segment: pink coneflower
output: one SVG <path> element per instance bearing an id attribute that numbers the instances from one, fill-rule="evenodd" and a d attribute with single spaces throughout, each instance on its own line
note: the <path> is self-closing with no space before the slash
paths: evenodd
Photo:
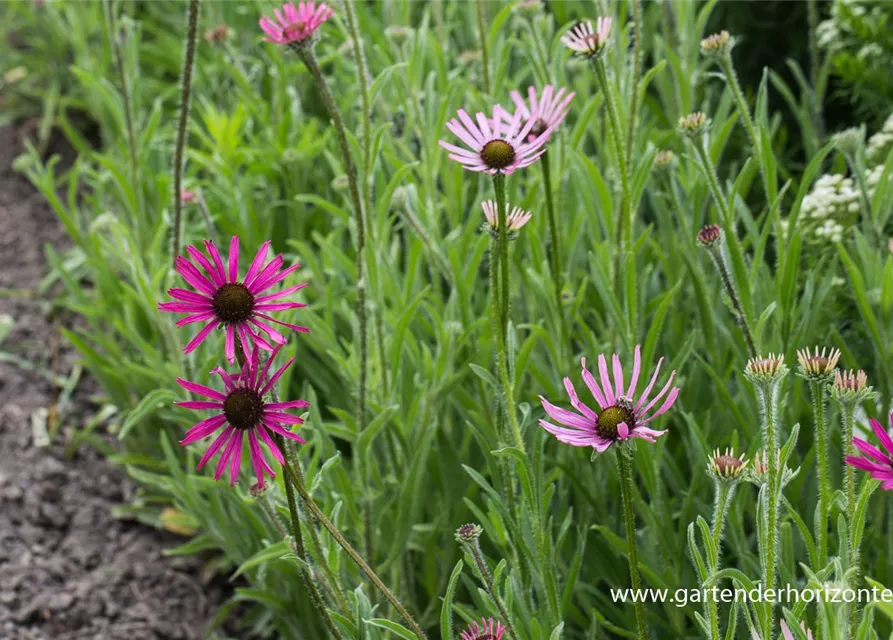
<path id="1" fill-rule="evenodd" d="M 869 443 L 859 438 L 853 438 L 853 445 L 859 449 L 866 457 L 849 456 L 845 458 L 847 464 L 867 472 L 875 479 L 882 482 L 882 488 L 886 490 L 893 490 L 893 441 L 883 425 L 878 421 L 872 418 L 870 422 L 874 432 L 886 452 L 882 451 Z M 893 424 L 893 413 L 890 418 Z"/>
<path id="2" fill-rule="evenodd" d="M 507 232 L 515 232 L 528 223 L 532 216 L 532 214 L 516 206 L 508 213 L 508 204 L 506 204 L 507 216 L 506 215 Z M 488 200 L 481 203 L 488 226 L 492 230 L 497 232 L 499 225 L 499 218 L 496 201 Z"/>
<path id="3" fill-rule="evenodd" d="M 264 442 L 279 463 L 283 464 L 283 455 L 271 436 L 270 431 L 305 445 L 305 440 L 282 425 L 298 425 L 304 423 L 301 418 L 285 412 L 285 410 L 306 408 L 310 405 L 304 400 L 270 403 L 264 402 L 264 396 L 271 391 L 278 380 L 295 359 L 290 359 L 270 377 L 268 374 L 273 360 L 278 352 L 278 347 L 261 369 L 258 360 L 258 351 L 256 346 L 245 362 L 239 375 L 232 376 L 219 367 L 212 372 L 220 375 L 224 383 L 225 393 L 205 386 L 178 378 L 177 382 L 185 389 L 210 400 L 176 402 L 178 406 L 195 410 L 214 409 L 217 414 L 194 425 L 180 442 L 184 447 L 223 429 L 200 459 L 197 468 L 201 469 L 218 451 L 223 450 L 217 465 L 214 477 L 218 481 L 229 467 L 231 486 L 238 481 L 242 457 L 243 435 L 247 434 L 252 465 L 259 484 L 264 485 L 264 472 L 274 478 L 275 473 L 264 457 L 260 441 Z"/>
<path id="4" fill-rule="evenodd" d="M 796 639 L 790 628 L 784 620 L 780 622 L 784 640 L 796 640 Z M 801 623 L 801 628 L 809 640 L 813 640 L 813 635 L 811 631 L 805 628 L 805 624 Z M 755 629 L 752 633 L 753 640 L 761 640 L 759 635 Z"/>
<path id="5" fill-rule="evenodd" d="M 542 95 L 538 98 L 535 88 L 531 85 L 528 89 L 528 104 L 517 90 L 510 91 L 510 96 L 516 107 L 517 111 L 521 113 L 523 119 L 530 119 L 535 112 L 539 114 L 536 122 L 529 132 L 527 140 L 531 141 L 550 128 L 557 128 L 565 119 L 569 111 L 569 105 L 575 95 L 573 91 L 565 95 L 566 90 L 563 86 L 556 92 L 553 86 L 548 85 L 542 90 Z"/>
<path id="6" fill-rule="evenodd" d="M 495 174 L 499 173 L 510 174 L 535 162 L 545 151 L 545 144 L 554 127 L 548 127 L 538 136 L 532 140 L 527 138 L 541 116 L 538 111 L 525 118 L 520 110 L 510 115 L 498 104 L 494 109 L 492 118 L 488 118 L 482 113 L 477 113 L 477 123 L 463 110 L 458 110 L 458 118 L 451 119 L 446 127 L 468 146 L 468 150 L 440 139 L 439 144 L 450 153 L 449 158 L 460 163 L 468 170 Z"/>
<path id="7" fill-rule="evenodd" d="M 205 326 L 185 348 L 184 353 L 191 353 L 219 324 L 226 327 L 225 356 L 231 364 L 236 358 L 236 336 L 247 353 L 252 343 L 270 352 L 275 348 L 260 333 L 265 333 L 275 344 L 284 344 L 285 337 L 266 323 L 271 322 L 301 332 L 309 332 L 308 328 L 279 321 L 271 317 L 268 313 L 303 307 L 303 303 L 277 301 L 305 287 L 304 283 L 273 293 L 262 295 L 300 267 L 297 263 L 281 271 L 284 257 L 280 254 L 265 265 L 271 241 L 265 242 L 255 256 L 244 279 L 238 278 L 239 238 L 235 236 L 231 240 L 227 269 L 214 243 L 206 239 L 205 246 L 211 259 L 192 246 L 185 248 L 191 260 L 178 256 L 175 263 L 177 271 L 196 291 L 174 288 L 167 291 L 176 302 L 159 303 L 159 310 L 190 314 L 176 322 L 178 327 L 197 322 L 206 322 Z M 205 271 L 204 275 L 195 263 Z"/>
<path id="8" fill-rule="evenodd" d="M 573 27 L 561 38 L 561 42 L 576 53 L 589 57 L 597 56 L 605 49 L 613 20 L 609 17 L 597 17 L 596 26 L 594 30 L 591 20 L 579 23 Z"/>
<path id="9" fill-rule="evenodd" d="M 274 10 L 276 22 L 264 15 L 259 21 L 259 25 L 267 35 L 265 41 L 278 44 L 302 44 L 309 40 L 314 34 L 321 24 L 335 13 L 326 3 L 321 3 L 317 6 L 316 1 L 299 2 L 298 8 L 292 3 L 286 3 L 282 6 L 282 10 Z"/>
<path id="10" fill-rule="evenodd" d="M 482 619 L 480 625 L 476 622 L 472 622 L 466 631 L 461 632 L 460 636 L 460 640 L 501 640 L 505 631 L 505 627 L 499 622 L 492 619 Z"/>
<path id="11" fill-rule="evenodd" d="M 609 375 L 606 358 L 602 353 L 598 359 L 601 387 L 586 367 L 585 357 L 581 362 L 583 380 L 599 406 L 601 412 L 597 413 L 581 402 L 571 381 L 566 376 L 564 383 L 572 405 L 578 413 L 554 406 L 541 396 L 541 401 L 546 412 L 550 417 L 569 428 L 559 427 L 542 419 L 538 423 L 560 441 L 574 446 L 592 447 L 601 454 L 616 442 L 635 437 L 651 442 L 665 433 L 646 427 L 650 422 L 670 409 L 676 400 L 680 390 L 676 387 L 670 390 L 676 371 L 672 372 L 666 384 L 656 396 L 649 401 L 650 394 L 657 380 L 663 358 L 659 362 L 650 382 L 636 403 L 634 397 L 641 369 L 641 348 L 637 345 L 635 349 L 633 371 L 629 385 L 624 390 L 624 378 L 619 356 L 613 355 L 613 384 Z M 658 409 L 649 415 L 656 403 L 666 395 L 666 399 Z"/>
<path id="12" fill-rule="evenodd" d="M 197 192 L 186 189 L 182 189 L 180 193 L 180 200 L 183 205 L 190 204 L 194 202 L 198 199 L 199 195 Z"/>

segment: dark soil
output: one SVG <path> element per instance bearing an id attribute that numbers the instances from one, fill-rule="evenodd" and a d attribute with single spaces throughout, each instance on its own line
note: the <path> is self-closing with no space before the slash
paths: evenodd
<path id="1" fill-rule="evenodd" d="M 66 244 L 65 233 L 50 208 L 25 178 L 11 170 L 11 162 L 22 149 L 26 126 L 0 128 L 0 316 L 11 315 L 15 323 L 0 350 L 35 366 L 32 370 L 0 361 L 0 637 L 5 640 L 144 639 L 188 639 L 204 637 L 204 627 L 225 596 L 220 588 L 196 577 L 202 573 L 200 560 L 165 558 L 161 550 L 183 542 L 182 538 L 132 522 L 114 519 L 111 508 L 127 502 L 134 488 L 131 482 L 94 450 L 82 445 L 70 459 L 63 455 L 65 440 L 95 412 L 88 399 L 95 387 L 86 376 L 78 385 L 71 403 L 58 412 L 61 428 L 51 446 L 36 447 L 32 423 L 34 416 L 56 416 L 59 392 L 45 372 L 54 371 L 66 377 L 78 358 L 59 338 L 59 324 L 66 325 L 66 319 L 48 319 L 49 303 L 35 294 L 46 272 L 43 246 L 48 243 L 62 250 Z M 71 156 L 58 141 L 49 150 Z"/>

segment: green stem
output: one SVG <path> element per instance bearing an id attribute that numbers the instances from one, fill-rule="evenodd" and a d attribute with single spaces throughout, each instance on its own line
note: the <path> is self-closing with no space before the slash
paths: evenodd
<path id="1" fill-rule="evenodd" d="M 817 478 L 819 493 L 819 515 L 817 524 L 816 537 L 818 549 L 818 566 L 814 568 L 817 571 L 824 567 L 828 560 L 828 523 L 830 515 L 830 502 L 832 490 L 828 461 L 828 439 L 825 410 L 824 382 L 812 379 L 809 383 L 811 395 L 816 432 L 817 463 Z"/>
<path id="2" fill-rule="evenodd" d="M 626 153 L 625 160 L 627 168 L 632 166 L 632 151 L 637 121 L 637 114 L 639 93 L 638 87 L 641 70 L 641 33 L 642 11 L 640 0 L 630 0 L 632 7 L 632 23 L 633 57 L 630 99 L 628 129 L 626 141 Z"/>
<path id="3" fill-rule="evenodd" d="M 719 57 L 720 66 L 732 91 L 739 113 L 742 118 L 755 155 L 760 172 L 768 206 L 772 205 L 770 197 L 768 181 L 766 173 L 767 169 L 764 165 L 762 157 L 760 140 L 751 114 L 733 66 L 730 52 Z"/>
<path id="4" fill-rule="evenodd" d="M 309 568 L 308 558 L 305 547 L 293 488 L 288 482 L 284 482 L 293 532 L 296 553 L 303 561 L 300 572 L 306 588 L 316 608 L 333 637 L 340 640 L 342 636 L 334 623 L 316 586 Z M 275 435 L 276 443 L 283 455 L 284 459 L 283 470 L 287 468 L 287 459 L 285 455 L 286 450 L 283 436 Z"/>
<path id="5" fill-rule="evenodd" d="M 718 481 L 717 484 L 713 518 L 712 531 L 713 540 L 718 554 L 721 547 L 721 542 L 727 512 L 736 487 L 728 482 Z M 710 627 L 711 640 L 722 640 L 719 622 L 719 605 L 713 597 L 707 597 L 705 603 L 705 608 Z M 719 558 L 715 566 L 711 567 L 711 572 L 719 571 Z"/>
<path id="6" fill-rule="evenodd" d="M 171 235 L 171 259 L 175 261 L 180 252 L 182 217 L 182 205 L 181 198 L 185 143 L 186 142 L 188 117 L 191 97 L 191 86 L 198 32 L 198 23 L 200 0 L 191 0 L 188 9 L 186 40 L 180 87 L 180 107 L 174 153 L 173 180 L 173 208 L 174 214 Z"/>
<path id="7" fill-rule="evenodd" d="M 615 282 L 619 282 L 619 271 L 620 259 L 631 247 L 632 228 L 631 215 L 631 198 L 629 180 L 629 168 L 626 161 L 626 153 L 624 149 L 623 138 L 619 115 L 610 88 L 603 59 L 599 58 L 594 61 L 595 70 L 608 112 L 611 134 L 620 171 L 622 195 L 621 208 L 621 216 L 617 228 L 617 245 L 614 257 L 614 274 Z"/>
<path id="8" fill-rule="evenodd" d="M 853 543 L 853 533 L 855 528 L 856 514 L 856 491 L 855 468 L 848 464 L 844 463 L 845 477 L 847 527 L 849 543 L 849 550 L 850 588 L 856 592 L 860 583 L 860 548 Z M 843 404 L 843 426 L 842 431 L 844 439 L 843 448 L 844 456 L 856 456 L 856 450 L 853 444 L 855 403 L 850 402 Z M 854 602 L 849 605 L 849 616 L 850 638 L 855 638 L 858 625 L 859 609 L 858 602 Z"/>
<path id="9" fill-rule="evenodd" d="M 813 122 L 820 145 L 825 137 L 822 99 L 818 92 L 821 65 L 820 52 L 817 40 L 817 32 L 820 19 L 817 0 L 807 0 L 807 6 L 809 29 L 810 73 L 810 81 L 812 92 L 810 99 Z"/>
<path id="10" fill-rule="evenodd" d="M 724 288 L 729 298 L 736 317 L 736 323 L 741 329 L 746 341 L 751 357 L 756 358 L 758 354 L 748 320 L 737 292 L 725 255 L 723 247 L 714 245 L 709 250 Z"/>
<path id="11" fill-rule="evenodd" d="M 482 58 L 483 80 L 483 85 L 485 94 L 490 95 L 491 91 L 489 63 L 485 9 L 485 0 L 477 0 L 477 16 Z"/>
<path id="12" fill-rule="evenodd" d="M 479 544 L 476 542 L 465 546 L 472 556 L 484 583 L 486 590 L 496 605 L 504 622 L 507 631 L 512 640 L 518 640 L 518 638 L 505 605 L 497 591 L 491 574 L 481 551 Z"/>
<path id="13" fill-rule="evenodd" d="M 766 496 L 766 509 L 765 516 L 766 530 L 764 538 L 767 542 L 763 567 L 763 583 L 765 589 L 774 589 L 776 584 L 776 561 L 778 541 L 778 505 L 780 490 L 780 473 L 778 467 L 777 399 L 777 380 L 757 386 L 763 424 L 763 443 L 766 453 L 768 472 L 768 484 Z M 770 615 L 770 623 L 774 621 Z"/>
<path id="14" fill-rule="evenodd" d="M 620 483 L 628 551 L 628 557 L 631 586 L 634 593 L 641 591 L 641 579 L 638 564 L 635 518 L 632 501 L 633 483 L 631 452 L 622 448 L 617 453 Z M 648 636 L 646 627 L 644 605 L 641 599 L 637 599 L 634 604 L 638 631 L 637 636 L 638 640 L 647 640 Z"/>
<path id="15" fill-rule="evenodd" d="M 508 292 L 510 286 L 508 257 L 507 206 L 505 191 L 505 174 L 497 173 L 493 177 L 498 215 L 498 228 L 499 278 L 500 320 L 498 330 L 499 361 L 498 366 L 503 392 L 506 413 L 515 445 L 522 453 L 526 451 L 514 402 L 513 384 L 510 371 L 508 354 L 509 296 Z M 494 280 L 493 270 L 491 261 L 491 284 Z"/>
<path id="16" fill-rule="evenodd" d="M 390 603 L 420 640 L 427 640 L 427 636 L 412 616 L 405 608 L 399 600 L 380 579 L 378 576 L 350 544 L 339 530 L 328 518 L 315 502 L 304 485 L 298 478 L 287 459 L 284 468 L 286 478 L 294 487 L 311 512 L 379 591 Z"/>
<path id="17" fill-rule="evenodd" d="M 559 318 L 560 341 L 563 347 L 570 347 L 567 343 L 569 339 L 567 324 L 563 307 L 562 295 L 563 285 L 563 274 L 559 231 L 554 204 L 552 189 L 550 163 L 550 154 L 547 150 L 540 158 L 542 167 L 546 207 L 551 243 L 551 248 L 549 256 L 549 262 L 553 283 L 556 307 Z"/>
<path id="18" fill-rule="evenodd" d="M 713 161 L 705 147 L 705 140 L 701 139 L 696 139 L 691 141 L 704 167 L 708 182 L 708 186 L 712 194 L 717 207 L 720 211 L 723 222 L 727 225 L 732 225 L 731 212 L 725 199 Z"/>

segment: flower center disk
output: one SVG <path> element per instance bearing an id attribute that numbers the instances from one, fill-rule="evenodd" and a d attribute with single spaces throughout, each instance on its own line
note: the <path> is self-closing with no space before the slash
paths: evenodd
<path id="1" fill-rule="evenodd" d="M 259 393 L 253 389 L 245 388 L 239 388 L 229 393 L 224 402 L 223 412 L 230 424 L 234 427 L 241 430 L 251 429 L 259 424 L 263 413 L 264 403 Z"/>
<path id="2" fill-rule="evenodd" d="M 511 165 L 515 159 L 515 151 L 511 145 L 505 141 L 497 138 L 486 143 L 480 153 L 480 157 L 487 166 L 492 169 L 503 169 Z"/>
<path id="3" fill-rule="evenodd" d="M 614 405 L 605 409 L 598 415 L 596 429 L 599 435 L 606 439 L 616 440 L 618 435 L 618 426 L 624 422 L 631 431 L 634 426 L 634 417 L 632 411 L 626 407 Z"/>
<path id="4" fill-rule="evenodd" d="M 283 37 L 290 39 L 293 38 L 302 38 L 304 33 L 305 27 L 306 26 L 304 22 L 297 22 L 286 27 L 283 31 Z"/>
<path id="5" fill-rule="evenodd" d="M 254 297 L 242 283 L 229 283 L 220 287 L 214 295 L 212 303 L 216 316 L 222 321 L 228 323 L 245 322 L 252 314 L 255 302 Z"/>

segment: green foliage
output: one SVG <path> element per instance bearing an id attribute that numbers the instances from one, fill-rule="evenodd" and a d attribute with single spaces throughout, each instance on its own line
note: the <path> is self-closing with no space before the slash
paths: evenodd
<path id="1" fill-rule="evenodd" d="M 356 548 L 371 540 L 368 561 L 433 637 L 451 635 L 473 619 L 498 615 L 497 605 L 452 534 L 470 520 L 484 527 L 481 543 L 496 587 L 522 640 L 634 637 L 634 609 L 610 596 L 629 582 L 617 471 L 609 458 L 591 461 L 588 451 L 559 444 L 538 427 L 540 394 L 564 406 L 564 376 L 579 384 L 578 361 L 617 351 L 628 362 L 638 343 L 648 370 L 663 356 L 683 390 L 678 403 L 657 425 L 670 433 L 634 453 L 640 570 L 647 587 L 671 589 L 755 583 L 760 568 L 757 490 L 743 485 L 730 505 L 721 550 L 704 529 L 714 506 L 706 455 L 715 447 L 736 446 L 752 459 L 761 447 L 759 411 L 752 387 L 741 374 L 749 354 L 709 255 L 696 244 L 697 229 L 720 218 L 701 162 L 674 132 L 679 117 L 701 109 L 714 123 L 705 151 L 717 169 L 733 223 L 725 229 L 731 271 L 759 350 L 783 353 L 793 368 L 796 349 L 817 344 L 842 348 L 842 366 L 865 369 L 881 398 L 868 415 L 882 416 L 890 409 L 893 261 L 876 222 L 890 220 L 891 191 L 881 189 L 823 262 L 802 260 L 803 235 L 779 235 L 781 218 L 795 219 L 812 184 L 830 165 L 831 149 L 812 127 L 806 167 L 789 160 L 779 116 L 769 112 L 767 94 L 777 90 L 802 122 L 810 121 L 801 89 L 769 75 L 744 93 L 753 100 L 760 154 L 727 143 L 743 127 L 730 90 L 697 49 L 715 2 L 674 1 L 674 25 L 661 22 L 661 4 L 646 3 L 644 72 L 636 88 L 630 79 L 627 29 L 617 27 L 605 61 L 617 102 L 625 106 L 634 87 L 643 92 L 630 169 L 635 231 L 619 286 L 612 276 L 620 207 L 618 162 L 606 136 L 604 103 L 589 65 L 570 57 L 558 38 L 576 20 L 595 17 L 594 4 L 555 0 L 544 8 L 486 4 L 493 96 L 483 94 L 475 2 L 427 2 L 355 3 L 371 75 L 373 208 L 368 212 L 369 425 L 359 434 L 354 413 L 360 359 L 356 349 L 354 225 L 334 134 L 304 66 L 288 49 L 262 43 L 256 21 L 272 3 L 205 2 L 201 30 L 227 24 L 231 39 L 199 42 L 184 185 L 200 192 L 207 219 L 194 204 L 185 208 L 184 245 L 240 235 L 244 255 L 270 237 L 288 261 L 300 261 L 306 307 L 283 316 L 312 329 L 291 339 L 285 351 L 299 363 L 281 383 L 282 395 L 311 401 L 301 456 L 312 494 Z M 66 171 L 34 149 L 18 163 L 51 204 L 73 240 L 65 255 L 47 252 L 53 275 L 65 288 L 58 303 L 84 318 L 67 336 L 117 412 L 111 427 L 122 439 L 115 458 L 142 486 L 124 513 L 161 526 L 165 507 L 181 513 L 197 534 L 172 554 L 214 550 L 218 569 L 234 576 L 235 594 L 215 623 L 237 610 L 239 634 L 318 639 L 324 633 L 300 582 L 301 565 L 279 528 L 242 484 L 233 489 L 194 469 L 201 450 L 174 446 L 196 415 L 170 403 L 183 395 L 177 375 L 208 384 L 223 345 L 218 335 L 188 357 L 181 354 L 188 335 L 156 308 L 178 279 L 168 255 L 174 130 L 185 4 L 147 2 L 117 6 L 133 102 L 140 183 L 131 185 L 122 100 L 100 3 L 10 3 L 2 29 L 26 40 L 5 60 L 28 71 L 10 96 L 11 115 L 42 109 L 45 134 L 59 126 L 80 154 Z M 509 101 L 508 90 L 550 83 L 577 91 L 570 116 L 550 148 L 566 273 L 563 308 L 554 308 L 548 261 L 549 244 L 540 173 L 533 168 L 508 177 L 508 200 L 535 214 L 510 247 L 514 283 L 510 342 L 515 393 L 528 454 L 503 442 L 494 342 L 488 323 L 487 235 L 480 232 L 480 200 L 492 197 L 489 181 L 450 162 L 437 144 L 457 107 L 479 112 Z M 779 560 L 781 580 L 804 586 L 832 576 L 842 580 L 846 566 L 816 567 L 809 525 L 817 494 L 809 388 L 790 375 L 780 391 L 780 436 L 798 474 L 784 490 Z M 327 533 L 320 549 L 348 595 L 350 610 L 331 613 L 345 637 L 371 640 L 413 637 Z M 324 26 L 317 52 L 353 136 L 354 158 L 362 158 L 360 97 L 342 10 Z M 877 496 L 860 504 L 863 571 L 875 581 L 893 585 L 893 502 Z M 647 604 L 647 619 L 655 638 L 701 637 L 700 606 Z M 768 626 L 767 607 L 722 606 L 731 639 Z M 672 149 L 680 159 L 676 169 L 659 173 L 651 168 L 658 149 Z M 73 114 L 90 114 L 103 144 L 93 149 Z M 890 632 L 889 606 L 866 609 L 880 635 Z M 288 523 L 281 477 L 268 493 L 280 517 Z M 605 4 L 621 26 L 627 21 L 626 3 Z M 560 342 L 562 313 L 572 331 L 569 345 Z M 517 494 L 505 491 L 506 468 L 517 483 Z M 832 438 L 831 460 L 841 461 L 839 438 Z M 847 533 L 833 528 L 831 537 L 845 548 Z M 768 173 L 768 204 L 757 165 Z M 831 465 L 834 487 L 840 487 L 840 465 Z M 794 612 L 814 621 L 815 607 Z M 832 519 L 845 512 L 838 499 Z"/>

